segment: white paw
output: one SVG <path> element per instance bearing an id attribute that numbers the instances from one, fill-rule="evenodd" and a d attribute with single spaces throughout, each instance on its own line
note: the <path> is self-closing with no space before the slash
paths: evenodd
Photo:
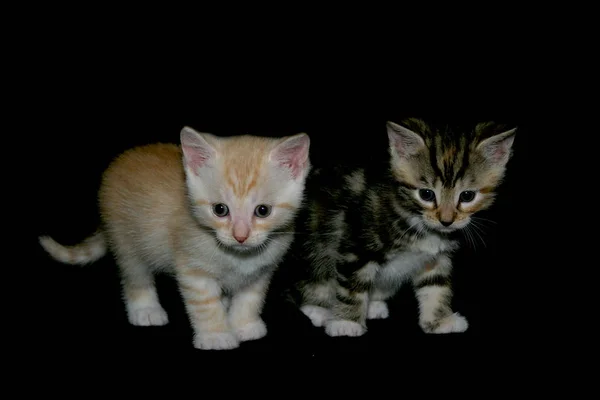
<path id="1" fill-rule="evenodd" d="M 330 312 L 325 308 L 319 306 L 307 305 L 303 305 L 300 309 L 311 321 L 315 327 L 320 327 L 324 325 L 326 321 L 330 318 Z"/>
<path id="2" fill-rule="evenodd" d="M 131 324 L 137 326 L 160 326 L 168 324 L 168 318 L 167 314 L 164 309 L 160 306 L 149 306 L 147 307 L 132 307 L 128 309 L 128 319 Z"/>
<path id="3" fill-rule="evenodd" d="M 369 303 L 367 319 L 385 319 L 389 317 L 389 311 L 387 305 L 384 301 L 372 301 Z"/>
<path id="4" fill-rule="evenodd" d="M 465 317 L 462 316 L 458 313 L 454 313 L 441 321 L 438 327 L 434 329 L 433 333 L 442 333 L 463 332 L 468 329 L 468 323 Z"/>
<path id="5" fill-rule="evenodd" d="M 225 350 L 237 348 L 239 346 L 239 342 L 237 338 L 231 333 L 227 332 L 223 332 L 219 333 L 205 333 L 197 335 L 194 340 L 194 347 L 198 349 L 205 350 Z"/>
<path id="6" fill-rule="evenodd" d="M 257 340 L 267 335 L 267 328 L 265 324 L 262 320 L 256 320 L 258 321 L 251 322 L 241 327 L 235 329 L 236 337 L 241 341 Z"/>
<path id="7" fill-rule="evenodd" d="M 325 325 L 325 330 L 328 335 L 333 337 L 340 336 L 349 336 L 353 337 L 360 336 L 364 334 L 366 330 L 359 324 L 355 322 L 346 320 L 334 320 L 328 321 Z"/>
<path id="8" fill-rule="evenodd" d="M 462 316 L 458 313 L 454 313 L 444 318 L 438 322 L 434 324 L 426 322 L 421 322 L 421 326 L 426 333 L 443 334 L 457 332 L 455 333 L 465 332 L 468 328 L 468 323 L 465 317 Z"/>

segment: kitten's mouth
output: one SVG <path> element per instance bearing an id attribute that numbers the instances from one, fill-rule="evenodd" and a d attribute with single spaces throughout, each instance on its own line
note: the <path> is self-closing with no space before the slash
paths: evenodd
<path id="1" fill-rule="evenodd" d="M 257 251 L 260 247 L 256 245 L 244 244 L 231 244 L 227 246 L 232 250 L 233 250 L 239 253 L 248 253 Z"/>
<path id="2" fill-rule="evenodd" d="M 229 246 L 239 252 L 248 252 L 254 249 L 254 246 L 252 246 L 241 244 L 236 244 Z"/>
<path id="3" fill-rule="evenodd" d="M 455 232 L 460 229 L 460 228 L 453 226 L 447 227 L 438 225 L 434 225 L 429 223 L 425 223 L 423 224 L 426 229 L 431 232 L 438 233 L 447 234 Z"/>
<path id="4" fill-rule="evenodd" d="M 217 237 L 216 238 L 219 246 L 227 251 L 230 251 L 238 253 L 247 253 L 253 250 L 255 247 L 251 245 L 234 243 L 224 241 Z"/>

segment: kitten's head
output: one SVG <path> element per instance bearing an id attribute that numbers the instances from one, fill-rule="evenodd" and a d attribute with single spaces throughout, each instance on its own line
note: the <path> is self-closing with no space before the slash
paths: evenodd
<path id="1" fill-rule="evenodd" d="M 474 213 L 488 208 L 493 202 L 496 189 L 504 177 L 507 162 L 511 157 L 516 128 L 509 130 L 490 122 L 477 124 L 473 130 L 454 134 L 448 130 L 437 130 L 420 119 L 408 119 L 399 124 L 388 122 L 387 127 L 390 146 L 392 172 L 399 183 L 399 195 L 403 205 L 410 212 L 409 221 L 416 226 L 422 226 L 441 232 L 449 232 L 466 227 Z"/>
<path id="2" fill-rule="evenodd" d="M 271 138 L 245 135 L 229 137 L 220 137 L 206 133 L 200 133 L 185 126 L 180 133 L 188 191 L 194 215 L 201 225 L 214 231 L 219 242 L 227 247 L 242 251 L 260 248 L 274 231 L 286 231 L 302 201 L 306 177 L 310 169 L 309 152 L 310 138 L 306 133 L 280 138 Z"/>

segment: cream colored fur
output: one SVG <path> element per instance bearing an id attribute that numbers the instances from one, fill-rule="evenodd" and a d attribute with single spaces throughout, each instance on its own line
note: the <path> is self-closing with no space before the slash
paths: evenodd
<path id="1" fill-rule="evenodd" d="M 58 261 L 74 264 L 83 264 L 95 261 L 110 249 L 120 269 L 125 304 L 130 323 L 136 325 L 165 325 L 169 317 L 159 302 L 154 283 L 154 274 L 161 271 L 171 273 L 176 277 L 195 336 L 194 347 L 201 349 L 233 349 L 243 341 L 258 339 L 266 335 L 267 329 L 260 315 L 272 273 L 287 250 L 293 238 L 292 221 L 302 201 L 305 179 L 310 168 L 308 135 L 303 134 L 282 138 L 271 138 L 251 136 L 219 137 L 185 127 L 181 132 L 181 146 L 169 144 L 154 144 L 128 150 L 118 157 L 105 172 L 99 194 L 99 203 L 103 226 L 96 234 L 79 245 L 67 247 L 46 236 L 40 238 L 41 245 Z M 225 216 L 216 216 L 213 206 L 220 203 L 226 205 L 229 213 Z M 270 206 L 270 215 L 260 218 L 255 212 L 258 205 Z"/>

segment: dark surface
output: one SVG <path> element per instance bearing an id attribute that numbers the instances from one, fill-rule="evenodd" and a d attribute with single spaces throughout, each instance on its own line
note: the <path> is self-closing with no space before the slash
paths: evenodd
<path id="1" fill-rule="evenodd" d="M 192 349 L 191 330 L 173 281 L 166 276 L 158 279 L 159 296 L 170 317 L 169 326 L 146 328 L 128 326 L 121 298 L 115 264 L 109 256 L 88 267 L 63 265 L 50 259 L 36 243 L 38 234 L 49 234 L 64 244 L 78 242 L 97 227 L 96 192 L 102 171 L 114 156 L 131 146 L 158 141 L 176 142 L 183 125 L 220 135 L 241 134 L 284 135 L 306 131 L 312 138 L 311 157 L 317 162 L 335 158 L 350 161 L 369 161 L 372 149 L 388 144 L 384 122 L 411 115 L 469 122 L 491 119 L 519 126 L 505 183 L 493 208 L 481 216 L 494 221 L 487 224 L 476 248 L 466 246 L 455 256 L 454 291 L 454 309 L 467 317 L 471 326 L 465 334 L 426 336 L 418 328 L 416 301 L 408 288 L 401 291 L 391 305 L 391 319 L 370 322 L 368 334 L 360 338 L 329 338 L 292 307 L 276 296 L 280 281 L 275 281 L 265 312 L 269 333 L 265 339 L 247 343 L 221 357 L 256 352 L 270 352 L 318 358 L 336 352 L 364 352 L 383 357 L 391 353 L 438 351 L 442 349 L 468 350 L 478 353 L 484 349 L 501 349 L 519 332 L 523 305 L 519 303 L 523 289 L 516 267 L 527 231 L 522 224 L 524 170 L 533 122 L 524 109 L 527 95 L 498 79 L 483 94 L 479 87 L 454 89 L 458 96 L 452 97 L 446 88 L 430 89 L 401 86 L 390 89 L 383 85 L 361 90 L 352 90 L 345 86 L 327 89 L 305 86 L 300 82 L 265 93 L 258 84 L 241 87 L 235 84 L 224 86 L 181 86 L 149 87 L 140 79 L 128 84 L 85 78 L 82 86 L 73 77 L 62 80 L 43 80 L 40 95 L 34 100 L 38 124 L 30 124 L 36 132 L 32 144 L 38 176 L 35 191 L 34 226 L 29 237 L 27 255 L 35 258 L 30 275 L 36 282 L 32 306 L 37 316 L 28 333 L 36 350 L 63 355 L 101 354 L 122 351 L 163 351 L 194 355 L 202 352 Z"/>

